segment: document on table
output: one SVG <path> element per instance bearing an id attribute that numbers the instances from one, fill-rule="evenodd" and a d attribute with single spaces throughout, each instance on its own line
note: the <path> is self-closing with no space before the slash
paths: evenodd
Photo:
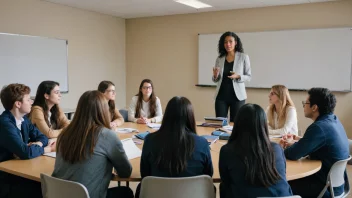
<path id="1" fill-rule="evenodd" d="M 132 128 L 118 128 L 115 130 L 119 133 L 127 133 L 136 132 L 140 132 L 136 129 Z"/>
<path id="2" fill-rule="evenodd" d="M 43 155 L 51 157 L 56 158 L 56 152 L 51 152 L 47 153 L 44 153 Z"/>
<path id="3" fill-rule="evenodd" d="M 133 138 L 129 138 L 125 139 L 121 140 L 121 141 L 123 145 L 123 147 L 127 156 L 129 160 L 136 158 L 141 157 L 141 155 L 142 151 L 137 147 L 132 139 Z"/>

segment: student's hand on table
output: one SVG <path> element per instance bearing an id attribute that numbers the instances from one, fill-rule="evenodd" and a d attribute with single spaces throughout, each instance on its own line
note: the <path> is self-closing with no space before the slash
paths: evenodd
<path id="1" fill-rule="evenodd" d="M 117 126 L 118 125 L 114 122 L 111 122 L 110 125 L 111 128 L 116 128 Z"/>
<path id="2" fill-rule="evenodd" d="M 56 142 L 57 141 L 53 142 L 50 144 L 47 145 L 49 146 L 44 147 L 44 153 L 52 152 L 56 152 Z"/>
<path id="3" fill-rule="evenodd" d="M 49 146 L 53 144 L 56 144 L 57 140 L 57 138 L 52 138 L 48 140 L 48 145 L 46 146 Z"/>
<path id="4" fill-rule="evenodd" d="M 138 118 L 137 121 L 138 124 L 146 124 L 147 123 L 145 118 L 141 117 L 142 118 Z"/>

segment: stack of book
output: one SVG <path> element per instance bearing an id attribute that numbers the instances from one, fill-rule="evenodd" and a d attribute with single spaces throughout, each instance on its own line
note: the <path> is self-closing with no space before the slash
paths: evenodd
<path id="1" fill-rule="evenodd" d="M 204 123 L 199 126 L 208 127 L 212 127 L 216 128 L 224 126 L 227 126 L 228 125 L 227 120 L 227 118 L 219 117 L 204 117 L 205 121 Z"/>

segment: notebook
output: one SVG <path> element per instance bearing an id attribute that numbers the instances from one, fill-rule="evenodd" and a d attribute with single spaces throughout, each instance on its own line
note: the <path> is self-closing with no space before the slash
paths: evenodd
<path id="1" fill-rule="evenodd" d="M 145 132 L 139 133 L 135 135 L 137 138 L 144 140 L 147 135 L 151 133 L 148 131 Z"/>
<path id="2" fill-rule="evenodd" d="M 209 145 L 213 144 L 215 142 L 219 139 L 219 136 L 209 135 L 202 135 L 202 137 L 203 137 L 208 141 Z"/>

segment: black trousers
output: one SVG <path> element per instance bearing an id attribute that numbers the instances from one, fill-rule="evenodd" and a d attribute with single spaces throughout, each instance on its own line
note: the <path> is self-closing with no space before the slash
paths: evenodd
<path id="1" fill-rule="evenodd" d="M 0 198 L 21 198 L 25 197 L 38 198 L 42 198 L 41 185 L 41 183 L 39 182 L 27 179 L 17 176 L 13 175 L 0 171 Z"/>
<path id="2" fill-rule="evenodd" d="M 299 195 L 303 198 L 314 198 L 318 197 L 318 196 L 323 189 L 325 185 L 325 184 L 319 181 L 315 175 L 313 175 L 299 179 L 294 180 L 287 182 L 290 184 L 292 191 L 294 195 Z M 327 194 L 326 192 L 325 195 Z"/>
<path id="3" fill-rule="evenodd" d="M 242 106 L 245 104 L 245 100 L 239 101 L 236 97 L 234 100 L 228 101 L 216 99 L 215 104 L 216 117 L 227 117 L 229 108 L 230 108 L 230 121 L 233 122 L 237 114 L 237 113 L 241 106 Z"/>
<path id="4" fill-rule="evenodd" d="M 125 186 L 120 186 L 118 187 L 110 188 L 108 189 L 106 198 L 132 198 L 134 197 L 133 192 L 129 187 Z"/>

